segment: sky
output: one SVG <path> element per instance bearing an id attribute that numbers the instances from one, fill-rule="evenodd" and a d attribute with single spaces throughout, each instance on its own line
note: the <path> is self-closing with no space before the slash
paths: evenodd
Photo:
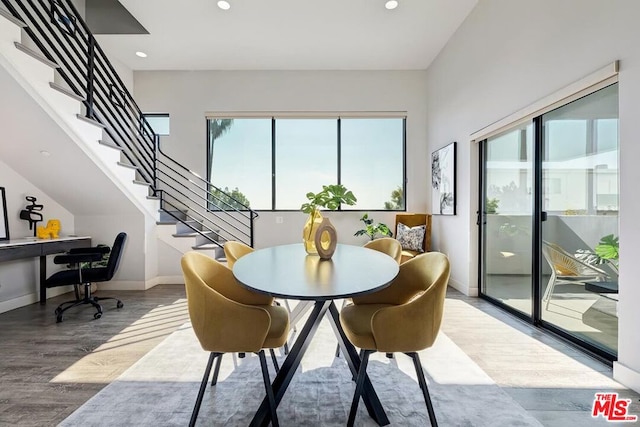
<path id="1" fill-rule="evenodd" d="M 342 139 L 341 182 L 347 189 L 352 191 L 358 200 L 355 206 L 346 208 L 360 210 L 384 209 L 384 201 L 391 201 L 391 191 L 402 185 L 403 173 L 403 119 L 350 119 L 341 119 Z M 276 210 L 296 210 L 307 201 L 305 193 L 322 191 L 322 185 L 337 183 L 338 146 L 337 142 L 338 124 L 337 119 L 276 119 L 275 142 Z M 272 124 L 271 119 L 249 119 L 235 119 L 228 131 L 215 141 L 211 181 L 218 187 L 238 188 L 249 200 L 251 208 L 271 210 L 271 181 L 272 167 L 271 146 Z"/>

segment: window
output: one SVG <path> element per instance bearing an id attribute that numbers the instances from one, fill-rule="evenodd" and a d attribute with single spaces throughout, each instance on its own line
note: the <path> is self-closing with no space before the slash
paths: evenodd
<path id="1" fill-rule="evenodd" d="M 275 134 L 275 156 L 276 182 L 275 191 L 276 209 L 292 210 L 299 209 L 301 204 L 307 200 L 305 196 L 310 191 L 316 192 L 322 189 L 322 185 L 333 184 L 337 182 L 337 121 L 328 119 L 280 119 L 276 121 Z"/>
<path id="2" fill-rule="evenodd" d="M 344 209 L 371 209 L 404 210 L 404 196 L 403 147 L 404 121 L 397 119 L 356 119 L 341 119 L 341 182 L 358 197 L 358 203 L 354 206 L 345 206 Z"/>
<path id="3" fill-rule="evenodd" d="M 321 191 L 322 185 L 341 183 L 354 193 L 358 199 L 357 205 L 340 208 L 354 210 L 404 210 L 405 144 L 405 117 L 387 118 L 217 118 L 211 116 L 208 120 L 208 178 L 217 187 L 242 196 L 242 200 L 254 210 L 298 210 L 306 200 L 305 193 Z"/>
<path id="4" fill-rule="evenodd" d="M 271 129 L 272 123 L 271 119 L 250 119 L 214 119 L 208 120 L 209 148 L 208 180 L 216 186 L 227 193 L 234 193 L 236 199 L 253 209 L 269 209 L 272 203 L 271 194 Z"/>
<path id="5" fill-rule="evenodd" d="M 165 113 L 147 113 L 142 115 L 149 124 L 156 135 L 163 136 L 168 136 L 170 133 L 170 118 L 169 114 Z"/>

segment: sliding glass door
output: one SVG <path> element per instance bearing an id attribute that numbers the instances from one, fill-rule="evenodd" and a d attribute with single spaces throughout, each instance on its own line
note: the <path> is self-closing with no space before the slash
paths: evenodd
<path id="1" fill-rule="evenodd" d="M 606 236 L 618 237 L 618 101 L 617 85 L 613 85 L 545 114 L 541 117 L 542 127 L 542 216 L 541 229 L 543 262 L 540 278 L 542 300 L 541 319 L 590 344 L 609 352 L 617 353 L 617 272 L 615 260 L 606 260 L 598 256 L 600 240 Z"/>
<path id="2" fill-rule="evenodd" d="M 480 295 L 537 324 L 547 327 L 601 355 L 612 358 L 617 354 L 617 302 L 618 174 L 618 86 L 613 84 L 481 142 L 481 189 L 478 222 L 480 226 Z"/>
<path id="3" fill-rule="evenodd" d="M 529 315 L 532 313 L 531 258 L 532 223 L 533 153 L 532 125 L 525 125 L 485 141 L 483 149 L 484 161 L 483 199 L 484 205 L 482 220 L 484 238 L 483 242 L 482 289 L 483 293 L 514 309 Z"/>

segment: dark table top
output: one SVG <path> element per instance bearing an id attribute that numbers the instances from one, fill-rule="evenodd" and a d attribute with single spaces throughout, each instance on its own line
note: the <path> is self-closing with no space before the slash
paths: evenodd
<path id="1" fill-rule="evenodd" d="M 399 271 L 399 267 L 395 260 L 386 254 L 365 247 L 338 244 L 335 252 L 330 260 L 322 260 L 316 255 L 307 255 L 302 244 L 291 244 L 257 250 L 240 258 L 234 265 L 233 270 L 234 275 L 241 284 L 250 289 L 277 297 L 304 300 L 323 300 L 343 298 L 370 293 L 384 288 L 395 278 Z"/>
<path id="2" fill-rule="evenodd" d="M 618 293 L 618 281 L 600 281 L 602 282 L 594 281 L 591 282 L 585 282 L 585 289 L 588 291 L 598 293 Z"/>

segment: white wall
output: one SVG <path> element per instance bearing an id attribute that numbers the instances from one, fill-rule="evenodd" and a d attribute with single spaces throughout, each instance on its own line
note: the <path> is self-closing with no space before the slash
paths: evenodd
<path id="1" fill-rule="evenodd" d="M 73 215 L 44 193 L 37 187 L 15 171 L 8 165 L 0 160 L 0 187 L 5 187 L 9 228 L 9 236 L 11 240 L 19 240 L 23 238 L 33 236 L 33 231 L 29 231 L 28 222 L 19 219 L 19 212 L 25 208 L 30 203 L 26 201 L 25 196 L 35 196 L 38 204 L 42 204 L 43 222 L 37 224 L 43 226 L 50 219 L 59 219 L 61 223 L 61 235 L 75 234 L 75 225 Z M 39 277 L 38 258 L 3 262 L 0 267 L 0 312 L 5 311 L 35 301 L 39 298 L 38 290 Z M 50 259 L 47 266 L 48 273 L 56 271 L 60 267 L 53 265 Z"/>
<path id="2" fill-rule="evenodd" d="M 620 381 L 640 392 L 640 335 L 634 331 L 640 323 L 640 311 L 636 308 L 640 295 L 637 279 L 640 275 L 640 264 L 635 261 L 640 254 L 640 227 L 636 226 L 640 212 L 640 201 L 634 188 L 640 180 L 640 169 L 637 164 L 640 154 L 640 145 L 636 142 L 640 131 L 640 53 L 637 44 L 640 34 L 637 18 L 640 14 L 640 3 L 635 0 L 617 0 L 613 2 L 601 0 L 540 0 L 535 3 L 509 0 L 481 0 L 444 49 L 428 71 L 426 97 L 428 101 L 427 139 L 430 150 L 450 140 L 459 140 L 458 173 L 459 214 L 454 217 L 433 217 L 434 245 L 449 253 L 452 260 L 452 281 L 462 292 L 473 294 L 477 291 L 477 235 L 475 221 L 478 199 L 477 167 L 478 147 L 469 142 L 470 134 L 558 90 L 616 60 L 620 60 L 619 90 L 620 104 L 620 233 L 621 239 L 619 325 L 619 361 L 614 367 L 614 375 Z"/>
<path id="3" fill-rule="evenodd" d="M 76 215 L 76 228 L 80 234 L 92 236 L 92 245 L 103 244 L 112 246 L 116 236 L 120 231 L 128 234 L 118 271 L 112 280 L 116 282 L 138 282 L 138 289 L 142 288 L 142 284 L 145 279 L 146 256 L 145 217 L 142 213 L 126 215 L 119 215 L 111 213 L 105 215 Z"/>
<path id="4" fill-rule="evenodd" d="M 425 83 L 425 72 L 421 71 L 307 71 L 135 71 L 134 76 L 135 99 L 144 112 L 165 112 L 170 114 L 171 135 L 163 139 L 163 150 L 201 175 L 206 177 L 206 127 L 205 112 L 246 111 L 274 112 L 289 111 L 407 111 L 407 207 L 409 211 L 428 212 L 427 186 L 428 180 L 425 118 L 426 114 Z M 286 243 L 299 242 L 306 217 L 300 212 L 261 212 L 256 224 L 255 247 L 261 247 Z M 329 213 L 337 228 L 340 242 L 363 243 L 367 239 L 354 239 L 351 235 L 363 225 L 357 221 L 363 212 Z M 393 225 L 393 214 L 374 212 L 374 220 Z M 283 216 L 283 224 L 276 224 L 275 216 Z"/>

